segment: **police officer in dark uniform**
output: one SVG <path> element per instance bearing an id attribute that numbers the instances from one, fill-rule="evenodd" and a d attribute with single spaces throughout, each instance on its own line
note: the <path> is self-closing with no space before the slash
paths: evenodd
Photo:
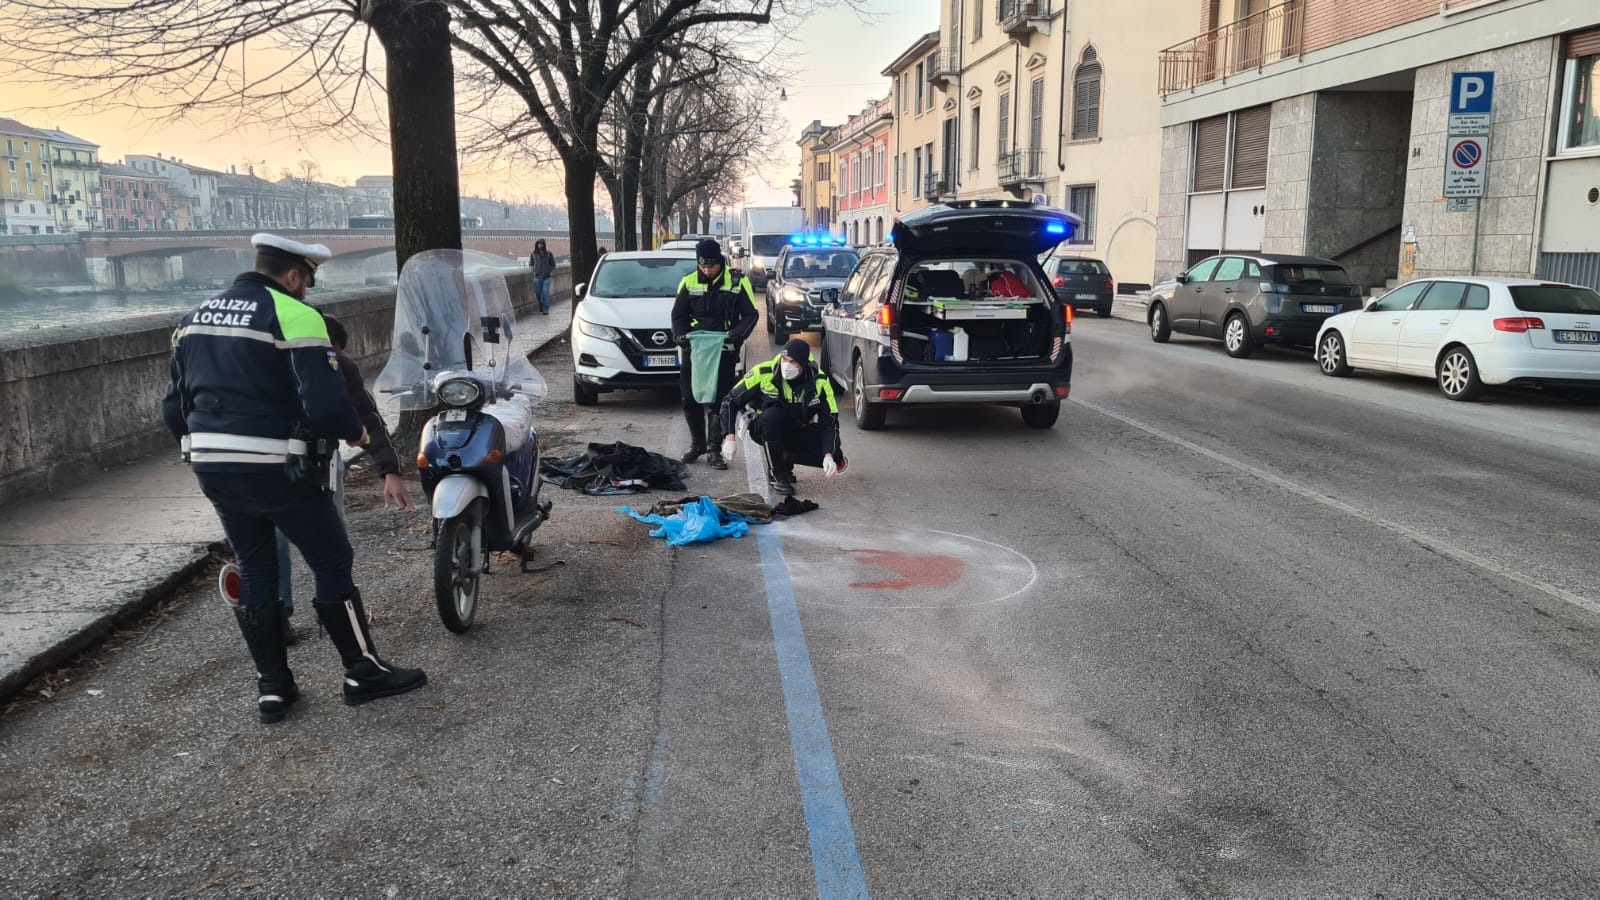
<path id="1" fill-rule="evenodd" d="M 728 268 L 719 244 L 714 239 L 704 239 L 696 245 L 697 270 L 681 279 L 672 313 L 673 334 L 681 349 L 680 386 L 685 416 L 691 435 L 691 448 L 681 459 L 688 464 L 706 454 L 708 465 L 726 470 L 727 464 L 718 448 L 724 435 L 715 400 L 702 404 L 696 400 L 692 389 L 693 363 L 689 334 L 696 331 L 728 333 L 720 356 L 715 397 L 722 398 L 733 385 L 740 347 L 757 326 L 759 315 L 748 280 L 742 274 Z"/>
<path id="2" fill-rule="evenodd" d="M 281 530 L 300 551 L 315 577 L 315 611 L 345 663 L 344 700 L 351 705 L 412 690 L 427 682 L 422 670 L 397 667 L 376 655 L 361 597 L 352 577 L 353 551 L 328 488 L 326 460 L 342 439 L 353 445 L 366 444 L 367 435 L 351 402 L 321 314 L 303 301 L 319 264 L 332 256 L 325 247 L 300 243 L 267 233 L 251 238 L 257 252 L 254 271 L 240 274 L 231 286 L 184 317 L 174 336 L 170 385 L 161 407 L 165 425 L 183 442 L 203 493 L 212 501 L 239 564 L 243 590 L 235 615 L 258 672 L 258 706 L 261 722 L 281 721 L 300 694 L 287 663 L 284 610 L 277 596 L 278 562 L 274 529 Z"/>

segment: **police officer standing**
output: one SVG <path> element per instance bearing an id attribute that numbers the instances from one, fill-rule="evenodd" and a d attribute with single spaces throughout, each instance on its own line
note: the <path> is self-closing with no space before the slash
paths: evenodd
<path id="1" fill-rule="evenodd" d="M 720 407 L 723 432 L 732 432 L 735 420 L 747 409 L 756 409 L 756 417 L 750 431 L 766 452 L 771 486 L 777 494 L 794 495 L 794 465 L 820 466 L 826 478 L 844 472 L 848 464 L 840 444 L 836 398 L 829 378 L 811 363 L 810 345 L 798 337 L 786 344 L 783 352 L 773 359 L 757 364 L 729 393 Z M 731 435 L 724 439 L 723 456 L 731 457 L 737 444 Z"/>
<path id="2" fill-rule="evenodd" d="M 240 568 L 243 595 L 234 613 L 258 673 L 258 706 L 261 722 L 281 721 L 300 695 L 287 662 L 284 610 L 277 596 L 278 566 L 274 529 L 281 530 L 302 553 L 315 578 L 315 611 L 344 661 L 344 702 L 353 705 L 415 689 L 427 682 L 423 671 L 391 665 L 376 654 L 362 600 L 352 578 L 353 552 L 316 453 L 320 444 L 335 453 L 340 438 L 355 446 L 367 443 L 367 435 L 350 400 L 321 314 L 303 301 L 319 264 L 332 257 L 327 247 L 303 244 L 268 233 L 251 238 L 257 252 L 254 271 L 241 274 L 230 287 L 185 316 L 175 334 L 169 388 L 162 405 L 163 421 L 184 443 L 201 489 L 215 507 Z"/>
<path id="3" fill-rule="evenodd" d="M 759 315 L 748 278 L 728 268 L 720 246 L 714 239 L 702 239 L 696 246 L 697 270 L 681 279 L 672 313 L 673 334 L 681 349 L 680 384 L 684 412 L 691 436 L 691 449 L 681 457 L 687 464 L 706 454 L 709 466 L 726 470 L 727 464 L 718 448 L 725 433 L 715 404 L 733 385 L 740 347 L 757 326 Z M 717 366 L 714 394 L 704 402 L 696 399 L 694 372 L 697 366 Z M 696 354 L 691 333 L 726 334 L 719 352 L 716 348 Z M 709 378 L 710 372 L 702 372 L 702 382 Z"/>

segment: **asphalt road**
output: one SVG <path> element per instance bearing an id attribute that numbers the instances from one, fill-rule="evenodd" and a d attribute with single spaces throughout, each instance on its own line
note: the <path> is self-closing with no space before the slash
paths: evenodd
<path id="1" fill-rule="evenodd" d="M 545 573 L 492 575 L 474 632 L 450 636 L 432 613 L 425 519 L 355 505 L 358 577 L 376 613 L 379 650 L 431 673 L 422 692 L 353 709 L 339 705 L 337 660 L 325 640 L 308 640 L 290 654 L 309 701 L 284 725 L 255 725 L 250 668 L 230 618 L 201 583 L 162 616 L 58 681 L 54 694 L 0 716 L 0 893 L 19 896 L 168 894 L 773 896 L 838 895 L 1451 895 L 1592 896 L 1600 892 L 1600 570 L 1593 547 L 1600 413 L 1529 394 L 1495 393 L 1483 404 L 1449 404 L 1427 382 L 1381 376 L 1326 379 L 1301 351 L 1230 360 L 1215 341 L 1152 343 L 1136 322 L 1079 321 L 1074 393 L 1055 430 L 1031 431 L 1004 409 L 895 411 L 884 432 L 843 434 L 851 471 L 832 481 L 802 469 L 801 491 L 822 509 L 742 539 L 670 550 L 604 499 L 556 492 L 556 519 L 537 534 Z M 676 454 L 688 441 L 672 396 L 608 395 L 595 411 L 573 408 L 561 346 L 537 360 L 556 389 L 543 419 L 556 454 L 614 439 Z M 695 465 L 690 490 L 715 494 L 747 489 L 744 456 L 725 474 Z"/>

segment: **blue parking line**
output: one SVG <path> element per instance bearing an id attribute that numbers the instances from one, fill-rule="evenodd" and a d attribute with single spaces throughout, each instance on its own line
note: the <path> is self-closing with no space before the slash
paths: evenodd
<path id="1" fill-rule="evenodd" d="M 757 527 L 757 540 L 784 697 L 790 735 L 820 898 L 868 898 L 865 878 L 797 607 L 790 574 L 775 524 Z"/>

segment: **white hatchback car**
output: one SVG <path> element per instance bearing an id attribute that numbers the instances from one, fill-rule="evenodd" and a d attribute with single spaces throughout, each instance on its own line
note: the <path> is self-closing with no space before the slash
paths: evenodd
<path id="1" fill-rule="evenodd" d="M 679 370 L 677 348 L 672 339 L 671 314 L 680 280 L 697 268 L 693 250 L 614 251 L 601 258 L 591 283 L 576 285 L 576 304 L 570 341 L 574 367 L 574 398 L 577 405 L 591 406 L 598 403 L 598 394 L 623 389 L 651 389 L 676 388 Z"/>
<path id="2" fill-rule="evenodd" d="M 1356 367 L 1433 377 L 1444 395 L 1451 400 L 1472 400 L 1481 395 L 1486 385 L 1515 385 L 1570 390 L 1587 397 L 1600 390 L 1600 293 L 1586 287 L 1528 279 L 1442 277 L 1411 280 L 1363 309 L 1327 317 L 1317 333 L 1315 356 L 1324 374 L 1343 377 Z"/>

